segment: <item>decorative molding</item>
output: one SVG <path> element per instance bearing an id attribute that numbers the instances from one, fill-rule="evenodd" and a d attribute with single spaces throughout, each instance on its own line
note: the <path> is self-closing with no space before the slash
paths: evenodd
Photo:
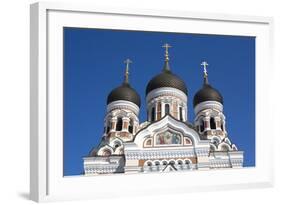
<path id="1" fill-rule="evenodd" d="M 188 136 L 195 144 L 201 144 L 207 146 L 209 145 L 209 140 L 203 140 L 205 141 L 200 140 L 200 137 L 198 133 L 193 129 L 183 122 L 177 120 L 168 115 L 166 116 L 160 120 L 153 123 L 146 127 L 146 129 L 143 129 L 136 134 L 134 141 L 134 143 L 140 147 L 142 147 L 142 144 L 145 137 L 154 135 L 156 132 L 160 132 L 164 130 L 170 129 L 172 131 L 181 132 L 184 136 Z"/>
<path id="2" fill-rule="evenodd" d="M 125 150 L 125 154 L 126 160 L 135 160 L 146 159 L 144 160 L 153 159 L 165 159 L 180 158 L 195 157 L 196 155 L 193 148 L 188 149 L 190 150 L 186 150 L 178 151 L 177 149 L 166 151 L 168 150 L 163 150 L 161 151 L 157 150 L 139 151 L 141 150 L 126 151 L 126 148 Z"/>
<path id="3" fill-rule="evenodd" d="M 195 106 L 194 110 L 196 115 L 198 115 L 199 112 L 206 109 L 215 109 L 219 111 L 219 112 L 223 112 L 223 105 L 220 103 L 216 101 L 204 101 L 206 102 L 202 102 Z"/>
<path id="4" fill-rule="evenodd" d="M 139 112 L 139 107 L 135 104 L 131 102 L 122 100 L 118 100 L 118 101 L 111 102 L 111 103 L 107 105 L 107 113 L 110 113 L 112 110 L 117 109 L 121 109 L 119 110 L 125 109 L 133 111 L 136 116 L 138 116 Z"/>
<path id="5" fill-rule="evenodd" d="M 122 156 L 110 156 L 108 157 L 90 157 L 84 158 L 84 169 L 85 175 L 101 174 L 105 174 L 118 173 L 124 172 L 124 160 Z"/>
<path id="6" fill-rule="evenodd" d="M 175 88 L 167 87 L 160 87 L 162 88 L 158 88 L 150 92 L 149 93 L 146 98 L 146 102 L 148 105 L 151 100 L 161 96 L 161 97 L 163 96 L 174 97 L 178 98 L 186 104 L 187 104 L 187 95 L 181 91 Z"/>

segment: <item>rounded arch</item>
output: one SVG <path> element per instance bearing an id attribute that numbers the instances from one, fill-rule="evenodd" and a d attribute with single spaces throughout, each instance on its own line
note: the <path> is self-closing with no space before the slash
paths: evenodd
<path id="1" fill-rule="evenodd" d="M 203 118 L 200 118 L 199 121 L 199 129 L 200 133 L 204 132 L 205 128 L 205 122 Z"/>
<path id="2" fill-rule="evenodd" d="M 160 166 L 160 161 L 159 160 L 155 160 L 154 163 L 155 166 Z"/>
<path id="3" fill-rule="evenodd" d="M 231 149 L 230 145 L 224 142 L 222 143 L 218 146 L 218 150 L 221 151 L 230 151 Z"/>
<path id="4" fill-rule="evenodd" d="M 108 156 L 112 155 L 113 152 L 114 154 L 114 150 L 112 149 L 113 148 L 107 145 L 106 145 L 102 147 L 101 147 L 97 153 L 98 156 Z"/>
<path id="5" fill-rule="evenodd" d="M 201 113 L 195 117 L 195 121 L 197 121 L 197 122 L 201 119 L 205 118 L 206 117 L 206 113 Z"/>
<path id="6" fill-rule="evenodd" d="M 132 112 L 128 112 L 126 117 L 128 117 L 130 121 L 132 121 L 134 123 L 139 123 L 139 120 L 137 116 Z"/>
<path id="7" fill-rule="evenodd" d="M 163 160 L 162 159 L 161 164 L 165 166 L 166 164 L 167 166 L 168 162 L 167 160 Z"/>
<path id="8" fill-rule="evenodd" d="M 111 112 L 106 116 L 106 120 L 104 121 L 108 122 L 111 122 L 113 120 L 118 120 L 118 118 L 122 118 L 122 120 L 125 116 L 126 118 L 128 114 L 126 111 L 122 110 L 115 110 Z"/>
<path id="9" fill-rule="evenodd" d="M 110 143 L 110 146 L 114 148 L 116 148 L 120 147 L 123 143 L 123 141 L 118 137 L 114 138 Z"/>
<path id="10" fill-rule="evenodd" d="M 123 117 L 121 118 L 126 117 L 127 117 L 128 114 L 129 113 L 123 110 L 115 110 L 112 114 L 113 116 L 118 117 Z"/>
<path id="11" fill-rule="evenodd" d="M 215 136 L 213 137 L 212 137 L 211 141 L 214 145 L 218 146 L 221 142 L 221 141 L 220 137 L 216 136 Z"/>
<path id="12" fill-rule="evenodd" d="M 213 130 L 217 129 L 216 128 L 216 124 L 215 117 L 211 116 L 213 117 L 210 117 L 210 128 Z"/>
<path id="13" fill-rule="evenodd" d="M 189 159 L 184 159 L 184 166 L 183 164 L 184 168 L 185 169 L 189 170 L 192 169 L 192 161 Z"/>
<path id="14" fill-rule="evenodd" d="M 117 117 L 116 130 L 117 131 L 121 131 L 123 128 L 123 118 L 119 116 Z"/>
<path id="15" fill-rule="evenodd" d="M 131 117 L 129 120 L 128 130 L 132 135 L 134 132 L 134 121 Z"/>
<path id="16" fill-rule="evenodd" d="M 149 136 L 153 136 L 154 137 L 156 133 L 165 132 L 165 131 L 169 131 L 177 133 L 180 133 L 181 137 L 188 136 L 192 142 L 194 147 L 201 145 L 204 146 L 209 146 L 209 142 L 205 141 L 206 140 L 201 140 L 199 134 L 194 128 L 187 124 L 182 122 L 175 119 L 169 115 L 168 115 L 158 121 L 149 124 L 149 125 L 142 129 L 137 132 L 134 139 L 134 143 L 140 148 L 143 148 L 143 144 L 145 139 Z M 183 141 L 181 138 L 181 146 Z M 155 144 L 155 142 L 152 143 Z"/>
<path id="17" fill-rule="evenodd" d="M 168 103 L 164 105 L 165 115 L 171 114 L 170 113 L 170 105 Z"/>
<path id="18" fill-rule="evenodd" d="M 184 121 L 184 114 L 185 110 L 183 106 L 181 106 L 177 109 L 179 109 L 179 119 L 180 121 Z"/>
<path id="19" fill-rule="evenodd" d="M 187 136 L 184 136 L 184 145 L 192 145 L 193 143 L 191 139 Z"/>
<path id="20" fill-rule="evenodd" d="M 181 165 L 183 165 L 183 160 L 179 159 L 177 159 L 176 162 L 176 164 Z"/>
<path id="21" fill-rule="evenodd" d="M 121 146 L 121 143 L 117 142 L 114 144 L 114 148 L 117 148 Z"/>
<path id="22" fill-rule="evenodd" d="M 216 116 L 220 116 L 221 112 L 220 110 L 213 108 L 212 109 L 208 109 L 208 114 L 206 114 L 210 117 L 214 117 L 215 119 Z"/>
<path id="23" fill-rule="evenodd" d="M 152 147 L 153 145 L 153 140 L 150 136 L 149 138 L 145 139 L 143 145 L 143 147 Z"/>
<path id="24" fill-rule="evenodd" d="M 189 159 L 184 159 L 184 164 L 189 165 L 193 164 L 191 163 L 193 162 Z"/>
<path id="25" fill-rule="evenodd" d="M 146 162 L 145 160 L 144 166 L 152 166 L 153 165 L 153 161 L 149 160 L 147 160 Z"/>

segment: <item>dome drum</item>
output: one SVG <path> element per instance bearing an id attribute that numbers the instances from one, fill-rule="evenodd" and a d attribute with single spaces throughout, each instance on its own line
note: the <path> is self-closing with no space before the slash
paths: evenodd
<path id="1" fill-rule="evenodd" d="M 223 112 L 223 106 L 220 102 L 214 101 L 206 101 L 202 102 L 198 104 L 194 107 L 194 111 L 196 116 L 203 110 L 209 109 L 216 110 L 220 112 Z"/>
<path id="2" fill-rule="evenodd" d="M 115 109 L 122 110 L 129 110 L 133 112 L 136 116 L 138 116 L 140 108 L 134 103 L 129 101 L 121 100 L 117 100 L 112 102 L 107 105 L 107 113 L 109 113 L 113 110 L 117 110 Z"/>
<path id="3" fill-rule="evenodd" d="M 175 88 L 167 87 L 161 87 L 163 88 L 158 88 L 151 91 L 146 97 L 146 103 L 149 104 L 150 104 L 152 100 L 159 97 L 163 97 L 167 96 L 175 98 L 180 99 L 182 102 L 187 103 L 187 95 L 183 92 L 182 91 Z"/>

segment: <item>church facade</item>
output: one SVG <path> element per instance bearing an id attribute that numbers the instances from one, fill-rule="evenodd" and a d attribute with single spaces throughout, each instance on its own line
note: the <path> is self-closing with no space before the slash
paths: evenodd
<path id="1" fill-rule="evenodd" d="M 188 91 L 184 81 L 170 70 L 168 49 L 170 46 L 165 43 L 165 57 L 164 66 L 161 72 L 149 81 L 146 88 L 146 99 L 147 121 L 141 123 L 138 117 L 141 103 L 139 94 L 132 87 L 129 82 L 129 67 L 130 61 L 126 60 L 126 69 L 124 82 L 119 86 L 111 91 L 107 99 L 107 108 L 106 115 L 104 119 L 104 132 L 102 135 L 100 144 L 92 149 L 88 156 L 84 157 L 84 175 L 110 174 L 117 173 L 134 173 L 157 172 L 182 171 L 236 168 L 243 168 L 243 151 L 239 151 L 235 145 L 230 141 L 226 126 L 226 118 L 223 111 L 223 98 L 219 91 L 212 87 L 208 80 L 207 65 L 206 61 L 201 64 L 204 68 L 203 83 L 202 88 L 198 90 L 193 99 L 193 106 L 195 114 L 195 120 L 191 123 L 188 118 Z"/>

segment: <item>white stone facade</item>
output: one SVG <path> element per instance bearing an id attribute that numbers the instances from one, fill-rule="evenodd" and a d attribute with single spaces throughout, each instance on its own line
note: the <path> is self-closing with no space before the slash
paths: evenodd
<path id="1" fill-rule="evenodd" d="M 138 118 L 139 112 L 139 108 L 135 103 L 124 100 L 117 100 L 108 104 L 107 109 L 107 113 L 104 120 L 104 131 L 100 144 L 90 152 L 88 156 L 84 158 L 84 174 L 89 175 L 123 173 L 135 173 L 156 172 L 179 171 L 204 170 L 232 168 L 239 168 L 243 167 L 243 151 L 238 151 L 236 145 L 231 143 L 226 130 L 226 118 L 223 112 L 223 107 L 222 103 L 215 101 L 204 101 L 196 105 L 194 109 L 196 116 L 193 123 L 190 123 L 188 119 L 188 98 L 187 94 L 178 89 L 170 87 L 160 87 L 152 90 L 147 94 L 146 99 L 147 121 L 140 123 Z"/>
<path id="2" fill-rule="evenodd" d="M 120 132 L 115 130 L 116 126 L 108 133 L 104 133 L 103 139 L 98 148 L 93 150 L 88 157 L 84 157 L 84 171 L 85 175 L 107 174 L 120 173 L 138 173 L 155 172 L 182 171 L 203 170 L 225 168 L 241 168 L 243 165 L 243 152 L 237 150 L 237 147 L 228 139 L 226 130 L 222 131 L 219 127 L 214 130 L 207 126 L 204 132 L 198 131 L 196 127 L 199 120 L 203 117 L 205 121 L 210 120 L 210 116 L 213 116 L 225 123 L 225 117 L 223 114 L 223 106 L 217 102 L 208 102 L 200 103 L 195 109 L 197 113 L 194 125 L 175 117 L 170 114 L 161 116 L 159 120 L 145 122 L 140 124 L 137 117 L 138 111 L 135 106 L 128 107 L 127 104 L 123 106 L 119 102 L 108 105 L 108 112 L 106 119 L 111 115 L 111 121 L 122 113 L 123 119 L 133 119 L 136 127 L 133 133 L 129 133 L 123 126 Z M 157 94 L 154 99 L 151 95 L 147 97 L 149 106 L 153 104 L 153 100 L 157 101 L 159 97 Z M 181 103 L 186 103 L 188 99 L 180 98 Z M 205 131 L 209 131 L 208 135 L 204 135 Z M 128 135 L 122 136 L 122 133 L 127 133 Z M 177 96 L 175 100 L 180 100 Z M 110 137 L 107 136 L 113 133 Z M 163 135 L 163 140 L 161 141 Z"/>

